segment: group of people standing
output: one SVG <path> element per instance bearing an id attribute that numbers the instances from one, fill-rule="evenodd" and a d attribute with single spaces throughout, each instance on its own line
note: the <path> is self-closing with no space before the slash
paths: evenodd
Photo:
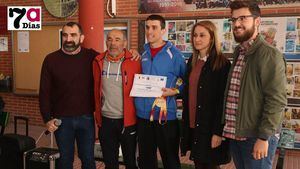
<path id="1" fill-rule="evenodd" d="M 195 24 L 191 32 L 191 41 L 193 49 L 193 53 L 187 64 L 182 54 L 171 42 L 163 40 L 163 36 L 166 31 L 165 19 L 159 15 L 149 15 L 146 20 L 145 34 L 148 42 L 144 47 L 144 51 L 141 56 L 135 51 L 131 52 L 127 50 L 127 36 L 122 30 L 113 30 L 108 33 L 106 40 L 107 50 L 100 54 L 93 50 L 81 47 L 84 37 L 83 31 L 78 23 L 70 22 L 63 26 L 62 32 L 63 45 L 61 49 L 48 55 L 43 62 L 40 87 L 40 107 L 43 119 L 49 131 L 54 132 L 60 153 L 58 164 L 59 169 L 72 169 L 74 158 L 74 143 L 76 142 L 83 169 L 95 169 L 94 150 L 95 133 L 94 118 L 99 129 L 98 134 L 103 153 L 103 158 L 106 169 L 119 169 L 118 154 L 120 144 L 126 169 L 158 169 L 157 150 L 158 148 L 165 169 L 180 169 L 179 146 L 181 150 L 181 155 L 186 155 L 186 151 L 191 151 L 190 159 L 194 161 L 195 169 L 219 169 L 220 165 L 228 163 L 232 158 L 237 169 L 271 169 L 278 140 L 282 115 L 286 102 L 286 66 L 284 57 L 277 49 L 269 45 L 258 32 L 261 16 L 260 9 L 254 1 L 235 1 L 230 4 L 232 30 L 236 42 L 240 43 L 234 51 L 232 64 L 222 53 L 218 39 L 216 26 L 210 21 L 202 21 Z M 129 96 L 135 74 L 157 75 L 167 77 L 166 87 L 162 89 L 162 96 L 157 98 L 141 97 L 134 98 Z M 179 131 L 179 122 L 176 116 L 176 98 L 179 94 L 183 99 L 182 137 Z M 63 123 L 59 127 L 54 124 L 57 119 L 61 119 Z M 136 155 L 138 144 L 138 161 Z"/>

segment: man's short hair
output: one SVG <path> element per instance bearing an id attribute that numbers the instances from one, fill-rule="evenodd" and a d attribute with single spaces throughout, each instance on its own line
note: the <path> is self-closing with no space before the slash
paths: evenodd
<path id="1" fill-rule="evenodd" d="M 163 17 L 159 15 L 151 15 L 147 17 L 146 20 L 146 21 L 151 20 L 156 20 L 160 21 L 161 29 L 165 29 L 165 25 L 166 25 L 164 17 Z"/>
<path id="2" fill-rule="evenodd" d="M 121 32 L 123 36 L 123 40 L 127 40 L 127 35 L 126 31 L 119 29 L 118 29 L 115 28 L 111 30 L 107 33 L 110 33 L 112 31 L 117 31 Z M 106 38 L 107 38 L 107 37 L 106 36 Z"/>
<path id="3" fill-rule="evenodd" d="M 232 14 L 233 10 L 236 10 L 242 8 L 248 8 L 252 15 L 254 15 L 258 17 L 261 16 L 261 12 L 259 7 L 256 1 L 240 0 L 238 0 L 236 1 L 231 2 L 230 6 L 231 12 Z"/>
<path id="4" fill-rule="evenodd" d="M 72 27 L 77 26 L 79 30 L 79 33 L 82 34 L 83 34 L 83 32 L 82 28 L 80 24 L 76 22 L 69 22 L 65 24 L 62 28 L 66 27 L 64 26 Z"/>

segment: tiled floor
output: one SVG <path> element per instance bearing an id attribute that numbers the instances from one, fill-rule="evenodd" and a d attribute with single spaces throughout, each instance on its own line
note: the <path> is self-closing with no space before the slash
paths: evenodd
<path id="1" fill-rule="evenodd" d="M 286 154 L 284 161 L 284 169 L 300 169 L 300 151 L 287 151 Z M 39 126 L 35 126 L 31 125 L 30 127 L 29 125 L 29 135 L 36 139 L 36 140 L 45 129 L 43 127 Z M 182 169 L 188 169 L 193 168 L 192 164 L 194 164 L 188 158 L 188 156 L 184 156 L 186 157 L 181 157 L 181 162 L 185 167 Z M 49 146 L 50 144 L 50 135 L 41 138 L 39 142 L 37 143 L 37 147 L 42 146 Z M 80 169 L 80 161 L 76 155 L 75 154 L 74 169 Z M 235 169 L 233 162 L 229 163 L 229 164 L 221 166 L 222 169 Z M 5 131 L 5 133 L 9 133 L 13 132 L 13 124 L 9 124 Z M 97 169 L 104 169 L 104 164 L 101 162 L 96 162 L 97 166 Z M 24 133 L 25 129 L 24 125 L 20 124 L 22 125 L 19 125 L 20 128 L 18 132 L 20 133 Z M 278 155 L 275 156 L 273 168 L 274 169 L 276 168 L 277 159 Z M 120 169 L 125 169 L 125 167 L 120 165 Z"/>

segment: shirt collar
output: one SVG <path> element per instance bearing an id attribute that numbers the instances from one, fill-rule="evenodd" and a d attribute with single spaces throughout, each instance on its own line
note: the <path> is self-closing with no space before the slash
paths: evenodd
<path id="1" fill-rule="evenodd" d="M 204 56 L 205 57 L 200 57 L 200 55 L 198 55 L 198 60 L 200 60 L 206 62 L 208 57 L 208 55 Z"/>
<path id="2" fill-rule="evenodd" d="M 246 41 L 241 44 L 240 47 L 240 53 L 241 53 L 245 54 L 250 48 L 254 43 L 255 39 L 251 39 L 251 40 Z"/>

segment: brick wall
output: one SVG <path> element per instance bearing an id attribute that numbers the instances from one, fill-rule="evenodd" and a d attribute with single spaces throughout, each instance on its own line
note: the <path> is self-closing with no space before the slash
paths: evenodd
<path id="1" fill-rule="evenodd" d="M 35 96 L 19 96 L 12 93 L 8 93 L 0 92 L 0 94 L 4 99 L 6 106 L 5 110 L 12 113 L 12 115 L 22 115 L 30 117 L 30 124 L 43 125 L 39 110 L 38 102 L 38 98 Z M 131 27 L 130 29 L 131 33 L 130 42 L 132 48 L 137 48 L 138 44 L 138 19 L 145 19 L 147 15 L 138 14 L 138 0 L 117 0 L 117 16 L 115 19 L 123 19 L 130 20 Z M 42 6 L 43 12 L 42 14 L 43 18 L 43 24 L 48 23 L 54 23 L 70 21 L 78 21 L 78 13 L 75 13 L 73 16 L 63 19 L 56 18 L 52 16 L 46 11 L 42 0 L 0 0 L 0 6 L 13 5 L 17 5 L 19 6 L 23 5 Z M 230 14 L 229 10 L 221 10 L 217 11 L 213 10 L 201 10 L 203 11 L 191 12 L 179 13 L 175 13 L 161 14 L 167 18 L 184 18 L 182 17 L 193 19 L 202 17 L 205 18 L 209 18 L 227 16 Z M 9 41 L 9 52 L 0 52 L 0 72 L 2 72 L 6 75 L 13 76 L 12 54 L 11 41 L 11 31 L 6 34 L 0 34 L 0 36 L 7 36 Z M 300 6 L 296 7 L 272 8 L 263 9 L 262 12 L 264 16 L 275 14 L 298 15 L 300 14 Z M 114 20 L 109 18 L 105 12 L 105 19 L 108 20 Z M 105 8 L 107 1 L 105 0 Z"/>

